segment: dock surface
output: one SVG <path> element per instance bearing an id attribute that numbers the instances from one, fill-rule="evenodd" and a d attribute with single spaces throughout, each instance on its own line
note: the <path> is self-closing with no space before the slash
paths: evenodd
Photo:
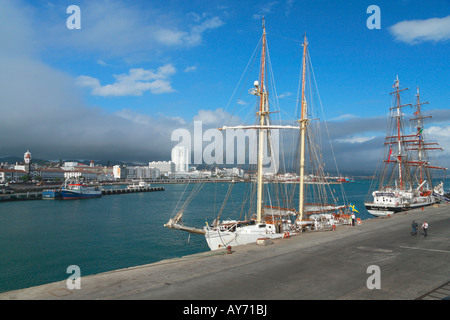
<path id="1" fill-rule="evenodd" d="M 442 204 L 438 207 L 429 207 L 397 214 L 389 218 L 378 218 L 362 221 L 362 226 L 340 226 L 334 231 L 308 232 L 286 239 L 278 239 L 265 246 L 253 244 L 232 248 L 231 254 L 221 251 L 208 252 L 125 269 L 117 270 L 83 277 L 81 265 L 80 289 L 67 289 L 66 280 L 24 289 L 1 293 L 0 300 L 22 299 L 57 300 L 125 299 L 177 300 L 309 300 L 313 299 L 338 300 L 382 300 L 445 299 L 450 296 L 450 205 Z M 424 220 L 430 223 L 426 239 L 420 232 L 416 237 L 410 234 L 413 219 L 421 226 Z M 374 284 L 374 266 L 379 268 L 379 288 L 368 289 L 368 282 Z"/>

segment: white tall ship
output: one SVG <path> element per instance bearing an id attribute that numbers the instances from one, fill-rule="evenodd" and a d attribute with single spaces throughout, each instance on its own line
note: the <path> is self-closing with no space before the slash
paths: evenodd
<path id="1" fill-rule="evenodd" d="M 400 212 L 431 205 L 438 202 L 444 197 L 443 181 L 435 186 L 432 174 L 433 170 L 446 170 L 446 168 L 433 165 L 428 160 L 429 151 L 442 150 L 437 143 L 425 141 L 424 119 L 432 117 L 422 115 L 421 105 L 428 104 L 420 101 L 419 87 L 417 89 L 416 102 L 414 106 L 407 104 L 402 105 L 400 93 L 409 89 L 400 89 L 398 76 L 393 86 L 396 90 L 391 93 L 393 97 L 387 136 L 385 142 L 385 155 L 381 172 L 371 185 L 378 190 L 370 191 L 373 201 L 365 201 L 365 206 L 369 213 L 376 216 L 385 216 Z M 415 112 L 410 119 L 413 133 L 405 134 L 407 127 L 404 123 L 404 114 L 401 109 L 405 107 L 414 107 Z"/>
<path id="2" fill-rule="evenodd" d="M 269 109 L 270 102 L 268 89 L 269 83 L 266 77 L 269 71 L 265 24 L 263 19 L 263 32 L 261 40 L 261 55 L 259 80 L 254 82 L 254 87 L 249 92 L 257 98 L 256 120 L 254 125 L 224 126 L 218 130 L 257 130 L 257 166 L 251 183 L 248 183 L 250 189 L 246 203 L 242 204 L 242 208 L 248 204 L 248 213 L 247 218 L 220 220 L 224 209 L 227 205 L 234 183 L 232 182 L 218 213 L 212 223 L 200 228 L 186 226 L 182 221 L 183 216 L 188 210 L 188 205 L 194 195 L 200 192 L 202 185 L 194 187 L 192 193 L 188 196 L 186 201 L 176 213 L 165 225 L 166 227 L 204 235 L 208 245 L 211 250 L 254 243 L 259 239 L 273 239 L 285 237 L 307 230 L 317 230 L 328 228 L 347 221 L 348 213 L 346 204 L 338 205 L 338 200 L 329 184 L 308 183 L 306 178 L 308 174 L 325 177 L 319 144 L 314 138 L 311 122 L 309 106 L 313 98 L 307 97 L 306 92 L 310 92 L 311 88 L 307 87 L 306 76 L 307 70 L 311 70 L 309 65 L 308 44 L 305 36 L 303 47 L 301 82 L 301 99 L 296 99 L 300 105 L 300 119 L 290 125 L 273 125 L 268 116 L 275 111 Z M 288 184 L 281 181 L 268 181 L 264 176 L 263 160 L 265 155 L 270 154 L 273 147 L 272 132 L 276 129 L 289 129 L 295 132 L 295 144 L 299 154 L 294 163 L 298 171 L 300 181 L 296 184 Z M 277 195 L 289 187 L 291 189 L 285 192 L 282 201 L 276 199 Z M 307 159 L 314 159 L 318 162 L 314 165 L 307 163 Z M 344 195 L 340 200 L 345 200 Z M 279 168 L 278 162 L 275 167 Z"/>

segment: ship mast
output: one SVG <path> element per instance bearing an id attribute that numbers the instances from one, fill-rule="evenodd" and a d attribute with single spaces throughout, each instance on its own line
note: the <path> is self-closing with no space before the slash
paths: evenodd
<path id="1" fill-rule="evenodd" d="M 421 134 L 423 129 L 423 125 L 422 120 L 423 118 L 421 114 L 421 106 L 422 104 L 426 104 L 429 102 L 421 103 L 420 100 L 419 87 L 417 87 L 417 92 L 416 96 L 417 100 L 417 112 L 416 110 L 415 114 L 417 117 L 417 123 L 418 149 L 418 160 L 419 164 L 420 184 L 421 185 L 420 189 L 422 190 L 423 188 L 422 184 L 424 179 L 423 176 L 423 166 L 424 152 L 423 139 L 421 139 Z M 431 180 L 430 183 L 432 183 Z"/>
<path id="2" fill-rule="evenodd" d="M 391 138 L 395 138 L 397 140 L 390 142 L 386 142 L 389 143 L 395 142 L 398 146 L 397 161 L 398 168 L 400 189 L 403 190 L 404 184 L 403 175 L 403 168 L 402 163 L 405 162 L 403 151 L 403 136 L 401 131 L 402 125 L 402 117 L 401 108 L 406 106 L 410 106 L 412 104 L 401 105 L 400 98 L 400 92 L 409 89 L 407 88 L 401 90 L 399 84 L 398 75 L 393 86 L 397 90 L 391 93 L 396 95 L 396 105 L 390 109 L 396 109 L 396 115 L 393 116 L 396 118 L 396 127 L 397 131 L 395 136 L 387 137 L 387 139 Z"/>
<path id="3" fill-rule="evenodd" d="M 258 150 L 257 173 L 257 193 L 256 216 L 256 223 L 260 223 L 262 220 L 263 186 L 263 171 L 264 149 L 264 139 L 267 132 L 272 129 L 291 129 L 298 130 L 299 126 L 281 125 L 270 125 L 268 119 L 268 114 L 270 113 L 268 103 L 268 93 L 265 87 L 266 65 L 266 49 L 267 45 L 266 40 L 266 34 L 264 18 L 263 18 L 262 23 L 263 29 L 261 58 L 260 75 L 259 81 L 254 81 L 254 88 L 249 92 L 253 95 L 259 96 L 259 109 L 256 114 L 259 118 L 259 123 L 254 125 L 226 126 L 219 128 L 219 130 L 252 129 L 256 129 L 258 133 Z"/>
<path id="4" fill-rule="evenodd" d="M 302 87 L 301 110 L 301 118 L 297 121 L 300 122 L 300 175 L 299 198 L 299 219 L 303 221 L 304 209 L 304 195 L 305 191 L 304 186 L 305 160 L 305 144 L 306 128 L 308 120 L 307 117 L 307 105 L 305 95 L 305 82 L 306 64 L 307 44 L 306 34 L 304 38 L 303 48 L 302 71 Z"/>
<path id="5" fill-rule="evenodd" d="M 398 157 L 397 155 L 398 160 L 399 180 L 400 185 L 400 189 L 403 189 L 403 184 L 402 163 L 402 156 L 401 135 L 401 124 L 400 119 L 401 115 L 400 108 L 400 99 L 399 88 L 399 84 L 398 75 L 397 77 L 396 84 L 396 88 L 397 114 L 396 118 L 397 122 L 397 131 L 398 137 L 397 135 L 398 149 Z"/>
<path id="6" fill-rule="evenodd" d="M 259 87 L 256 88 L 260 97 L 259 108 L 259 112 L 257 113 L 259 116 L 259 123 L 260 127 L 258 130 L 259 141 L 258 142 L 257 182 L 257 218 L 256 222 L 260 223 L 262 219 L 262 207 L 263 185 L 263 160 L 264 154 L 263 150 L 264 144 L 264 139 L 265 129 L 263 129 L 266 119 L 266 115 L 269 113 L 266 109 L 266 105 L 267 93 L 265 90 L 265 86 L 264 82 L 265 76 L 265 70 L 266 64 L 265 60 L 266 42 L 266 34 L 264 18 L 263 17 L 262 24 L 263 30 L 260 74 L 260 82 Z"/>
<path id="7" fill-rule="evenodd" d="M 416 93 L 417 103 L 415 106 L 418 109 L 414 112 L 415 117 L 409 120 L 417 120 L 417 133 L 408 135 L 402 134 L 402 116 L 401 108 L 407 106 L 413 106 L 410 104 L 401 105 L 400 98 L 400 92 L 409 89 L 399 89 L 398 75 L 393 86 L 397 89 L 390 94 L 395 94 L 396 101 L 395 106 L 391 107 L 390 110 L 396 109 L 396 112 L 392 116 L 395 120 L 395 132 L 390 136 L 386 137 L 386 141 L 385 144 L 397 144 L 397 160 L 390 160 L 390 152 L 387 162 L 388 164 L 393 162 L 397 164 L 398 168 L 400 189 L 403 190 L 406 186 L 405 180 L 409 180 L 412 188 L 413 181 L 410 181 L 412 177 L 409 172 L 409 167 L 414 166 L 419 167 L 419 189 L 422 190 L 424 181 L 424 169 L 428 175 L 429 175 L 428 169 L 441 169 L 445 170 L 446 168 L 434 166 L 430 166 L 426 157 L 425 150 L 442 150 L 442 148 L 436 147 L 429 147 L 429 145 L 437 145 L 437 143 L 425 143 L 422 132 L 423 128 L 423 119 L 431 117 L 432 116 L 421 116 L 421 105 L 427 104 L 429 102 L 420 102 L 419 88 Z M 417 151 L 417 159 L 412 161 L 408 159 L 409 155 L 407 151 L 413 150 Z M 431 176 L 427 177 L 431 186 L 432 185 Z"/>
<path id="8" fill-rule="evenodd" d="M 419 180 L 420 190 L 423 190 L 424 175 L 426 174 L 429 182 L 430 186 L 433 187 L 433 182 L 430 174 L 429 169 L 435 169 L 446 170 L 446 168 L 437 166 L 430 166 L 427 157 L 426 150 L 444 150 L 440 147 L 429 147 L 432 145 L 439 145 L 435 142 L 425 142 L 423 130 L 424 126 L 424 121 L 422 119 L 431 118 L 431 115 L 423 116 L 421 112 L 421 106 L 429 103 L 420 101 L 419 87 L 417 87 L 417 92 L 416 97 L 417 101 L 415 107 L 417 108 L 414 114 L 415 117 L 409 120 L 413 121 L 417 120 L 417 130 L 416 134 L 412 135 L 415 138 L 405 142 L 410 143 L 407 150 L 417 151 L 417 161 L 407 161 L 410 165 L 419 167 Z"/>

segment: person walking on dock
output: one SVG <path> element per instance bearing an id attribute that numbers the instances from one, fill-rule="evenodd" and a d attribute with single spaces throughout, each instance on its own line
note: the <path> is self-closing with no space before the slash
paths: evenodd
<path id="1" fill-rule="evenodd" d="M 412 236 L 416 236 L 417 234 L 418 225 L 416 221 L 415 223 L 415 220 L 413 220 L 412 225 L 412 230 L 411 234 Z"/>
<path id="2" fill-rule="evenodd" d="M 427 236 L 428 223 L 425 222 L 427 221 L 424 221 L 421 227 L 422 228 L 424 232 L 423 233 L 424 237 L 428 237 Z"/>

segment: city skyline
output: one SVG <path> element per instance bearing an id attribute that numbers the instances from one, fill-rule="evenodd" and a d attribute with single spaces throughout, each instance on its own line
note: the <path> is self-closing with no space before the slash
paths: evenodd
<path id="1" fill-rule="evenodd" d="M 312 62 L 338 165 L 342 171 L 365 170 L 368 175 L 373 173 L 383 144 L 393 82 L 398 74 L 402 88 L 410 88 L 404 99 L 404 103 L 413 103 L 417 85 L 423 100 L 431 103 L 424 108 L 424 113 L 433 115 L 425 132 L 430 140 L 439 142 L 444 149 L 438 156 L 439 164 L 450 168 L 450 108 L 449 104 L 450 44 L 450 2 L 445 0 L 436 0 L 425 3 L 413 0 L 389 1 L 265 1 L 258 7 L 252 2 L 202 1 L 166 1 L 162 4 L 151 1 L 47 1 L 43 2 L 2 0 L 0 15 L 0 65 L 4 71 L 0 74 L 2 116 L 0 120 L 0 135 L 5 138 L 0 147 L 0 156 L 20 156 L 28 148 L 38 159 L 74 159 L 147 162 L 170 159 L 172 148 L 178 143 L 170 140 L 172 132 L 178 129 L 193 130 L 194 121 L 201 121 L 205 129 L 214 127 L 223 114 L 234 117 L 233 121 L 245 121 L 248 110 L 233 114 L 233 106 L 226 107 L 261 34 L 261 17 L 265 17 L 273 72 L 277 82 L 277 96 L 281 104 L 293 115 L 298 83 L 299 59 L 292 60 L 301 49 L 302 35 L 307 34 Z M 73 3 L 80 8 L 81 29 L 71 30 L 66 26 L 71 15 L 66 9 Z M 372 14 L 366 11 L 372 4 L 380 8 L 380 29 L 370 29 L 366 26 Z M 235 104 L 241 110 L 254 100 L 244 93 Z"/>

